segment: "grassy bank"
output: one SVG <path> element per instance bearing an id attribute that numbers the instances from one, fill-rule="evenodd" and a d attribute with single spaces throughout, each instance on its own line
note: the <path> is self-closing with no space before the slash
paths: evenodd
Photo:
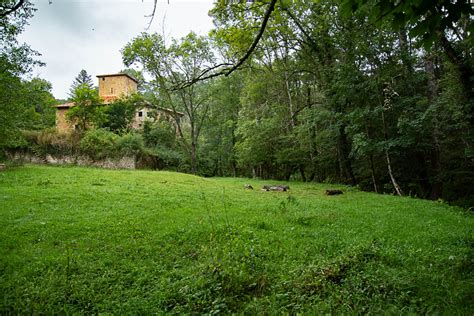
<path id="1" fill-rule="evenodd" d="M 337 187 L 318 184 L 290 183 L 290 192 L 263 192 L 259 187 L 268 182 L 240 179 L 209 179 L 169 172 L 119 171 L 69 167 L 25 166 L 0 173 L 0 313 L 79 312 L 133 313 L 172 312 L 194 312 L 203 313 L 226 312 L 270 313 L 289 312 L 379 313 L 383 312 L 447 313 L 470 314 L 474 313 L 473 235 L 474 219 L 459 209 L 429 201 L 360 192 L 354 189 L 343 188 L 345 194 L 338 196 L 323 196 L 324 189 Z M 251 183 L 256 190 L 243 190 L 244 183 Z"/>

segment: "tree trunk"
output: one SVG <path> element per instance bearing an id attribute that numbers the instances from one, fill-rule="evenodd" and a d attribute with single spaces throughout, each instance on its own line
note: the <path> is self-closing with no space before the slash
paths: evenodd
<path id="1" fill-rule="evenodd" d="M 378 183 L 375 171 L 373 155 L 371 154 L 370 153 L 369 158 L 371 171 L 371 175 L 374 188 L 374 192 L 379 193 L 378 187 Z"/>
<path id="2" fill-rule="evenodd" d="M 299 165 L 299 170 L 301 175 L 302 181 L 304 182 L 308 181 L 306 179 L 304 165 L 302 164 Z"/>
<path id="3" fill-rule="evenodd" d="M 315 160 L 318 154 L 316 143 L 316 127 L 312 124 L 311 123 L 309 128 L 310 140 L 310 152 L 309 157 L 311 164 L 311 170 L 312 170 L 309 178 L 308 181 L 311 182 L 314 180 L 316 173 L 316 167 Z M 308 85 L 307 90 L 307 105 L 310 110 L 312 106 L 311 101 L 311 89 Z"/>
<path id="4" fill-rule="evenodd" d="M 393 174 L 391 164 L 390 156 L 388 150 L 389 149 L 385 149 L 385 154 L 387 163 L 388 171 L 392 184 L 393 185 L 396 192 L 398 196 L 403 196 L 403 192 L 399 185 L 398 184 Z"/>
<path id="5" fill-rule="evenodd" d="M 432 120 L 433 127 L 432 132 L 432 148 L 430 154 L 431 165 L 433 172 L 432 183 L 431 188 L 430 199 L 435 200 L 439 199 L 442 195 L 443 185 L 440 174 L 441 174 L 441 150 L 438 137 L 439 133 L 439 124 L 436 116 L 434 116 Z M 438 80 L 436 76 L 434 63 L 433 56 L 427 56 L 425 59 L 425 69 L 428 75 L 428 100 L 430 104 L 434 104 L 438 97 Z"/>
<path id="6" fill-rule="evenodd" d="M 284 74 L 285 78 L 285 83 L 288 99 L 290 115 L 290 124 L 293 129 L 295 125 L 293 103 L 290 89 L 289 85 L 289 81 L 287 72 L 285 70 Z"/>
<path id="7" fill-rule="evenodd" d="M 375 167 L 374 162 L 374 158 L 372 152 L 370 152 L 369 155 L 369 161 L 370 165 L 372 182 L 373 182 L 374 192 L 379 193 L 378 184 L 378 178 L 376 175 Z M 368 139 L 372 139 L 372 132 L 371 134 L 372 129 L 372 125 L 370 123 L 370 119 L 366 124 L 366 134 L 368 138 Z"/>
<path id="8" fill-rule="evenodd" d="M 399 185 L 398 184 L 393 174 L 392 169 L 391 159 L 389 153 L 388 148 L 384 148 L 386 149 L 384 150 L 387 164 L 388 172 L 393 186 L 398 196 L 403 196 L 403 192 Z M 388 138 L 388 134 L 387 129 L 385 118 L 384 111 L 382 111 L 382 117 L 384 133 L 384 138 L 387 143 Z"/>
<path id="9" fill-rule="evenodd" d="M 432 187 L 430 195 L 430 199 L 435 200 L 439 199 L 442 195 L 443 187 L 443 183 L 441 180 L 441 169 L 440 152 L 438 142 L 435 136 L 433 140 L 433 148 L 431 154 L 431 166 L 433 170 L 435 175 L 432 179 Z"/>
<path id="10" fill-rule="evenodd" d="M 342 124 L 339 129 L 339 137 L 340 155 L 342 167 L 342 169 L 344 173 L 344 178 L 349 179 L 352 185 L 356 185 L 357 183 L 355 176 L 352 169 L 351 161 L 349 157 L 349 145 L 347 140 L 347 136 L 345 132 L 345 124 Z"/>
<path id="11" fill-rule="evenodd" d="M 235 124 L 233 124 L 232 131 L 232 152 L 231 161 L 232 173 L 233 177 L 236 177 L 237 173 L 237 163 L 235 157 L 235 146 L 236 142 L 235 129 Z"/>
<path id="12" fill-rule="evenodd" d="M 192 140 L 191 147 L 191 166 L 192 172 L 193 174 L 197 174 L 197 164 L 196 147 L 196 143 L 193 141 Z"/>

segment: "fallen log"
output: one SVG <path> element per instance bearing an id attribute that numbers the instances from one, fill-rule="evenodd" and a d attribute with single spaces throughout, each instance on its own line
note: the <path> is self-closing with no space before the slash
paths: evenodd
<path id="1" fill-rule="evenodd" d="M 289 186 L 285 185 L 264 185 L 262 188 L 262 190 L 267 191 L 282 191 L 284 192 L 289 190 L 290 189 Z"/>
<path id="2" fill-rule="evenodd" d="M 338 195 L 343 194 L 343 191 L 342 190 L 332 189 L 328 189 L 325 191 L 325 195 Z"/>

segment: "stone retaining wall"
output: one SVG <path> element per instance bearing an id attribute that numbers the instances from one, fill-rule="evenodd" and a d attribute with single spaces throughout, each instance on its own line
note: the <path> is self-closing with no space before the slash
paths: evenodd
<path id="1" fill-rule="evenodd" d="M 39 157 L 30 153 L 24 152 L 15 152 L 8 155 L 11 160 L 28 162 L 42 164 L 56 164 L 60 165 L 65 164 L 71 164 L 81 166 L 90 166 L 109 169 L 137 169 L 137 164 L 136 157 L 126 156 L 118 158 L 107 158 L 99 160 L 94 160 L 86 156 L 81 155 L 79 156 L 64 155 L 60 156 L 55 156 L 48 154 L 44 157 Z"/>

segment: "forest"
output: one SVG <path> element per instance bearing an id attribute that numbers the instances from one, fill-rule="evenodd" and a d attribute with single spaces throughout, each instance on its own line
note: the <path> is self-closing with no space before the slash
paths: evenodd
<path id="1" fill-rule="evenodd" d="M 474 106 L 472 77 L 473 9 L 469 1 L 435 1 L 419 0 L 403 2 L 388 0 L 291 1 L 285 0 L 257 1 L 216 1 L 210 13 L 215 27 L 206 37 L 191 33 L 183 38 L 166 41 L 159 33 L 145 32 L 125 43 L 122 52 L 124 71 L 140 80 L 139 93 L 127 99 L 121 99 L 107 109 L 101 107 L 95 89 L 85 76 L 76 78 L 69 97 L 79 105 L 71 116 L 88 122 L 70 136 L 55 132 L 54 105 L 60 103 L 51 95 L 51 84 L 41 78 L 25 79 L 33 67 L 41 64 L 39 53 L 16 39 L 35 11 L 32 1 L 8 1 L 0 6 L 0 150 L 4 160 L 13 150 L 30 150 L 34 152 L 84 152 L 97 157 L 133 153 L 155 161 L 155 167 L 207 176 L 238 177 L 347 184 L 368 191 L 452 202 L 470 208 L 474 201 Z M 148 122 L 141 130 L 132 130 L 128 124 L 141 101 L 184 114 L 185 120 Z"/>

